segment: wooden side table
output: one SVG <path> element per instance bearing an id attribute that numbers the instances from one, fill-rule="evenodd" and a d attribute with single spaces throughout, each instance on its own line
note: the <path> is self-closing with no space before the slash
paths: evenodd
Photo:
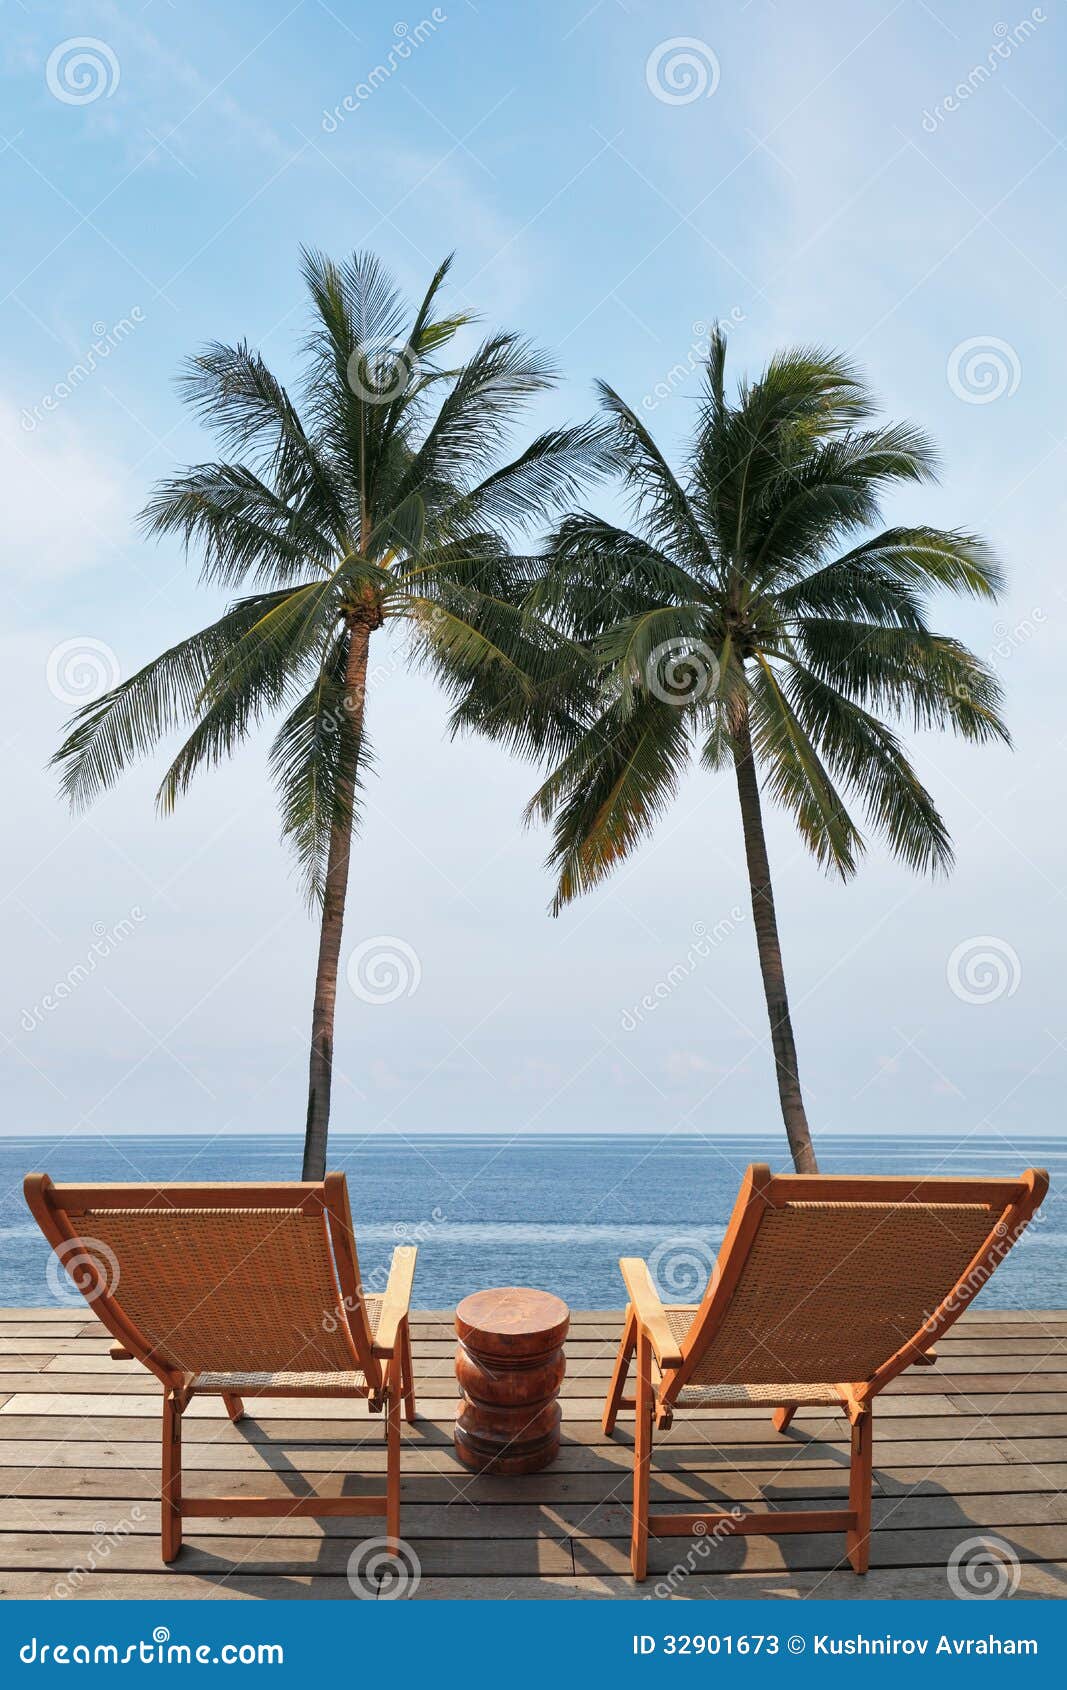
<path id="1" fill-rule="evenodd" d="M 456 1355 L 456 1372 L 462 1395 L 453 1434 L 458 1458 L 472 1471 L 505 1474 L 531 1473 L 551 1464 L 559 1450 L 561 1412 L 557 1395 L 566 1369 L 563 1345 L 569 1326 L 569 1308 L 561 1299 L 544 1291 L 513 1287 L 483 1290 L 465 1298 L 457 1308 L 455 1322 L 459 1342 Z"/>

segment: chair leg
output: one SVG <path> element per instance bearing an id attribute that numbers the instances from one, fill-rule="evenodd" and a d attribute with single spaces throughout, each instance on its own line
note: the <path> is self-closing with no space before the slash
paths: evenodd
<path id="1" fill-rule="evenodd" d="M 637 1366 L 632 1519 L 631 1565 L 634 1581 L 643 1582 L 647 1574 L 648 1517 L 649 1511 L 649 1479 L 651 1456 L 654 1406 L 651 1379 L 651 1344 L 646 1334 L 639 1328 L 636 1341 Z"/>
<path id="2" fill-rule="evenodd" d="M 223 1392 L 223 1401 L 230 1419 L 234 1423 L 239 1422 L 244 1416 L 245 1411 L 243 1402 L 240 1396 L 234 1393 Z"/>
<path id="3" fill-rule="evenodd" d="M 161 1550 L 164 1563 L 173 1563 L 181 1548 L 182 1542 L 181 1507 L 181 1410 L 174 1391 L 166 1390 L 163 1398 L 162 1439 L 161 1529 Z"/>
<path id="4" fill-rule="evenodd" d="M 797 1410 L 795 1406 L 781 1406 L 775 1410 L 772 1417 L 773 1428 L 780 1433 L 784 1433 L 790 1424 Z"/>
<path id="5" fill-rule="evenodd" d="M 404 1399 L 405 1417 L 409 1424 L 416 1420 L 414 1377 L 410 1330 L 407 1320 L 403 1323 L 401 1343 L 402 1377 Z"/>
<path id="6" fill-rule="evenodd" d="M 856 1526 L 846 1533 L 846 1553 L 853 1570 L 858 1574 L 866 1573 L 869 1562 L 871 1523 L 871 1502 L 873 1475 L 873 1417 L 869 1409 L 860 1414 L 852 1426 L 849 1507 L 856 1515 Z"/>
<path id="7" fill-rule="evenodd" d="M 605 1435 L 612 1435 L 636 1343 L 636 1320 L 631 1309 L 628 1307 L 602 1417 L 602 1425 Z"/>
<path id="8" fill-rule="evenodd" d="M 400 1546 L 400 1445 L 401 1407 L 403 1395 L 401 1356 L 398 1352 L 390 1363 L 387 1387 L 386 1413 L 387 1451 L 386 1535 L 390 1550 L 398 1554 Z"/>

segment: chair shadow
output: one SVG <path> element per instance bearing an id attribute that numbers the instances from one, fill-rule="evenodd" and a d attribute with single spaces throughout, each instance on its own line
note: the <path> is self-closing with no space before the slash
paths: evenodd
<path id="1" fill-rule="evenodd" d="M 649 1538 L 648 1579 L 633 1594 L 704 1600 L 713 1593 L 708 1584 L 724 1574 L 744 1573 L 753 1583 L 747 1594 L 771 1597 L 818 1595 L 821 1581 L 835 1580 L 821 1595 L 833 1599 L 905 1595 L 926 1599 L 957 1599 L 949 1578 L 949 1559 L 958 1547 L 991 1540 L 1001 1548 L 992 1561 L 975 1549 L 962 1560 L 959 1576 L 970 1594 L 987 1595 L 1003 1583 L 998 1593 L 1010 1597 L 1012 1566 L 1041 1561 L 1043 1574 L 1067 1591 L 1067 1566 L 1045 1561 L 1011 1536 L 1013 1528 L 975 1521 L 967 1512 L 967 1499 L 939 1480 L 936 1467 L 913 1485 L 896 1478 L 887 1463 L 878 1465 L 876 1428 L 870 1568 L 864 1576 L 854 1573 L 845 1554 L 844 1533 L 788 1533 L 777 1536 L 725 1532 L 719 1536 Z M 662 1433 L 654 1439 L 650 1483 L 652 1513 L 728 1511 L 739 1504 L 746 1511 L 848 1507 L 849 1450 L 826 1441 L 827 1431 L 807 1431 L 795 1420 L 777 1443 L 739 1444 L 681 1443 Z M 619 1577 L 620 1548 L 628 1563 L 631 1473 L 628 1468 L 612 1494 L 627 1510 L 627 1541 L 622 1544 L 589 1538 L 574 1541 L 576 1572 L 591 1577 Z M 936 1534 L 945 1545 L 944 1559 L 923 1563 L 903 1563 L 879 1556 L 879 1533 L 895 1529 Z M 664 1453 L 697 1460 L 712 1447 L 726 1458 L 735 1475 L 747 1470 L 759 1478 L 749 1495 L 739 1496 L 737 1486 L 716 1484 L 714 1473 L 663 1463 Z M 895 1506 L 915 1498 L 933 1500 L 933 1522 L 917 1526 Z M 613 1438 L 628 1451 L 632 1449 L 631 1429 L 620 1421 Z M 805 1453 L 817 1455 L 821 1468 L 789 1466 Z M 772 1545 L 772 1567 L 760 1545 Z M 1006 1510 L 1014 1492 L 1003 1490 Z M 693 1430 L 678 1422 L 674 1433 Z M 836 1484 L 828 1468 L 841 1472 Z"/>
<path id="2" fill-rule="evenodd" d="M 910 1485 L 879 1464 L 876 1428 L 871 1569 L 864 1577 L 853 1572 L 845 1556 L 844 1533 L 755 1536 L 733 1533 L 650 1539 L 648 1582 L 621 1590 L 623 1595 L 705 1599 L 720 1576 L 744 1572 L 749 1594 L 779 1597 L 818 1595 L 821 1584 L 833 1581 L 832 1599 L 896 1594 L 953 1600 L 947 1565 L 956 1546 L 991 1538 L 1020 1563 L 1040 1559 L 1012 1538 L 1010 1528 L 976 1522 L 967 1512 L 967 1497 L 954 1494 L 935 1469 Z M 812 1507 L 847 1507 L 848 1450 L 828 1441 L 828 1422 L 808 1431 L 796 1421 L 774 1442 L 713 1444 L 714 1421 L 708 1420 L 708 1437 L 692 1442 L 692 1423 L 678 1422 L 671 1434 L 657 1434 L 653 1448 L 651 1487 L 653 1512 Z M 612 1441 L 614 1459 L 587 1443 L 563 1437 L 562 1450 L 581 1450 L 582 1503 L 540 1503 L 528 1486 L 494 1478 L 491 1498 L 538 1506 L 544 1517 L 543 1537 L 569 1545 L 579 1587 L 569 1587 L 565 1576 L 544 1577 L 535 1566 L 493 1567 L 504 1597 L 513 1592 L 525 1599 L 612 1596 L 629 1583 L 631 1421 L 620 1420 Z M 197 1520 L 173 1569 L 211 1586 L 282 1599 L 346 1595 L 348 1560 L 362 1540 L 384 1536 L 384 1518 L 307 1518 L 242 1519 L 241 1540 L 256 1539 L 256 1553 L 226 1554 L 226 1536 L 205 1537 Z M 342 1468 L 300 1466 L 300 1451 L 336 1452 L 348 1465 L 355 1451 L 381 1449 L 381 1462 L 344 1471 L 330 1495 L 380 1494 L 384 1484 L 384 1426 L 376 1417 L 339 1423 L 336 1436 L 293 1437 L 248 1414 L 231 1430 L 263 1457 L 262 1473 L 277 1476 L 296 1500 L 315 1494 L 327 1475 L 335 1481 Z M 894 1530 L 895 1502 L 932 1499 L 934 1522 L 923 1526 L 901 1517 L 897 1529 L 935 1533 L 943 1540 L 944 1558 L 918 1565 L 879 1558 L 879 1531 Z M 440 1476 L 455 1477 L 458 1494 L 450 1506 L 476 1508 L 487 1499 L 484 1484 L 454 1463 L 439 1421 L 420 1419 L 403 1429 L 403 1451 L 436 1450 L 442 1457 Z M 726 1460 L 728 1473 L 753 1475 L 749 1495 L 695 1465 L 711 1449 Z M 479 1541 L 477 1532 L 437 1539 L 449 1580 L 462 1580 L 463 1572 L 448 1566 L 448 1545 Z M 601 1535 L 576 1535 L 568 1516 L 601 1514 Z M 1067 1591 L 1067 1567 L 1043 1561 L 1044 1574 Z M 818 1467 L 797 1465 L 806 1456 L 818 1458 Z M 248 1488 L 256 1488 L 261 1474 L 251 1473 Z M 472 1581 L 488 1576 L 472 1569 Z"/>

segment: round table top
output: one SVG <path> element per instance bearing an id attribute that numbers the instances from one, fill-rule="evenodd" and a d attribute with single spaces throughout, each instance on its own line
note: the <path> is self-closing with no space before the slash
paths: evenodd
<path id="1" fill-rule="evenodd" d="M 485 1341 L 489 1347 L 499 1346 L 519 1352 L 527 1348 L 551 1347 L 562 1342 L 569 1324 L 569 1309 L 565 1301 L 550 1293 L 525 1287 L 502 1287 L 483 1290 L 472 1294 L 461 1301 L 456 1310 L 456 1329 L 461 1338 Z"/>

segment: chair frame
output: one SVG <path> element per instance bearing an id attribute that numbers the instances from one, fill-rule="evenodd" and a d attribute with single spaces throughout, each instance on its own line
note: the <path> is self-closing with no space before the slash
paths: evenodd
<path id="1" fill-rule="evenodd" d="M 162 1384 L 161 1541 L 163 1562 L 173 1563 L 182 1545 L 182 1521 L 191 1518 L 334 1517 L 385 1516 L 387 1542 L 394 1554 L 400 1550 L 400 1442 L 401 1408 L 409 1424 L 416 1416 L 409 1313 L 417 1250 L 413 1245 L 395 1248 L 376 1331 L 372 1332 L 361 1285 L 345 1175 L 329 1173 L 322 1182 L 55 1185 L 45 1173 L 31 1173 L 23 1184 L 28 1205 L 54 1251 L 83 1239 L 76 1223 L 92 1208 L 187 1208 L 296 1210 L 324 1217 L 334 1264 L 335 1284 L 323 1286 L 324 1297 L 335 1303 L 338 1328 L 351 1350 L 352 1370 L 362 1372 L 366 1386 L 350 1388 L 243 1387 L 241 1395 L 215 1387 L 195 1386 L 194 1376 L 167 1360 L 133 1322 L 106 1284 L 89 1249 L 79 1261 L 80 1287 L 94 1313 L 114 1339 L 112 1359 L 136 1359 L 158 1378 Z M 384 1412 L 387 1450 L 385 1494 L 355 1497 L 184 1496 L 182 1486 L 181 1445 L 182 1415 L 195 1395 L 220 1395 L 233 1423 L 245 1416 L 243 1397 L 366 1397 L 371 1412 Z"/>
<path id="2" fill-rule="evenodd" d="M 774 1174 L 766 1164 L 752 1164 L 746 1172 L 709 1286 L 683 1341 L 672 1332 L 647 1264 L 639 1258 L 622 1258 L 619 1264 L 629 1295 L 620 1342 L 603 1412 L 603 1430 L 610 1437 L 621 1409 L 635 1410 L 631 1567 L 638 1583 L 647 1577 L 648 1537 L 845 1531 L 847 1560 L 858 1575 L 866 1572 L 869 1564 L 873 1467 L 873 1406 L 875 1397 L 907 1367 L 935 1361 L 934 1346 L 986 1282 L 1041 1203 L 1048 1189 L 1048 1172 L 1029 1168 L 1019 1180 Z M 833 1384 L 851 1427 L 848 1507 L 825 1510 L 783 1510 L 741 1514 L 717 1511 L 685 1514 L 649 1514 L 649 1483 L 654 1427 L 670 1428 L 677 1399 L 724 1321 L 766 1210 L 804 1201 L 982 1205 L 989 1209 L 990 1225 L 986 1241 L 926 1321 L 868 1379 Z M 801 1403 L 784 1394 L 771 1419 L 776 1430 L 784 1433 Z M 624 1396 L 627 1377 L 636 1357 L 636 1395 Z"/>

